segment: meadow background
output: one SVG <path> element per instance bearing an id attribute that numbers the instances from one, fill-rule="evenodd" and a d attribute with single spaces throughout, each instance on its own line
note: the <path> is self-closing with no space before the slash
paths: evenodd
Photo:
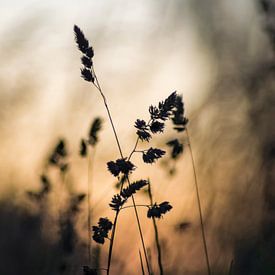
<path id="1" fill-rule="evenodd" d="M 67 209 L 66 200 L 62 201 L 62 179 L 57 170 L 52 169 L 48 172 L 55 189 L 46 210 L 29 200 L 25 192 L 39 189 L 39 177 L 45 170 L 48 157 L 59 139 L 64 138 L 68 147 L 70 168 L 66 177 L 74 193 L 85 192 L 87 181 L 87 161 L 79 156 L 79 140 L 86 136 L 92 120 L 98 116 L 103 118 L 103 128 L 94 158 L 92 203 L 95 223 L 99 216 L 113 216 L 107 205 L 115 191 L 115 181 L 106 168 L 107 161 L 118 158 L 118 153 L 102 101 L 97 91 L 80 78 L 79 53 L 74 42 L 73 24 L 81 27 L 95 50 L 95 65 L 98 77 L 108 99 L 124 151 L 129 153 L 135 142 L 134 120 L 148 117 L 148 106 L 159 102 L 175 90 L 183 95 L 197 170 L 210 260 L 214 274 L 228 274 L 231 264 L 233 274 L 275 274 L 274 212 L 275 208 L 274 171 L 274 97 L 275 1 L 199 0 L 145 1 L 108 0 L 100 1 L 11 1 L 1 0 L 0 5 L 0 193 L 0 275 L 27 274 L 82 274 L 82 266 L 87 264 L 86 246 L 85 201 L 81 204 L 79 213 L 73 220 L 76 237 L 73 250 L 63 255 L 58 220 L 59 214 Z M 133 160 L 139 168 L 135 177 L 150 177 L 156 201 L 169 200 L 174 209 L 159 221 L 166 274 L 204 274 L 206 269 L 202 246 L 189 149 L 186 147 L 182 156 L 176 163 L 174 176 L 170 175 L 165 160 L 154 166 L 146 166 L 135 157 Z M 121 215 L 114 250 L 114 274 L 141 274 L 138 255 L 139 239 L 133 215 L 130 209 Z M 142 222 L 148 246 L 153 256 L 155 252 L 152 225 L 145 217 Z M 175 134 L 171 128 L 165 135 L 155 138 L 155 145 L 167 149 L 165 142 Z M 100 266 L 105 266 L 107 246 L 100 249 Z M 181 222 L 189 225 L 183 229 L 177 227 Z M 138 200 L 146 201 L 146 194 Z M 141 215 L 146 216 L 146 211 L 140 210 Z"/>

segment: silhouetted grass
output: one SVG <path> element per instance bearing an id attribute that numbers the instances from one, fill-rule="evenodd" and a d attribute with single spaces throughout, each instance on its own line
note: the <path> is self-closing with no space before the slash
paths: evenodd
<path id="1" fill-rule="evenodd" d="M 91 262 L 92 249 L 91 244 L 91 231 L 92 209 L 91 204 L 93 188 L 92 184 L 93 168 L 93 163 L 95 156 L 96 150 L 96 146 L 99 140 L 98 134 L 102 127 L 102 122 L 101 118 L 96 117 L 93 121 L 89 130 L 88 137 L 85 139 L 81 139 L 80 144 L 80 156 L 89 158 L 88 159 L 87 170 L 87 232 L 88 236 L 87 240 L 88 244 L 87 243 L 88 257 L 88 263 L 90 266 Z"/>
<path id="2" fill-rule="evenodd" d="M 163 101 L 159 102 L 157 106 L 150 105 L 149 110 L 150 118 L 147 123 L 144 119 L 137 119 L 134 125 L 136 129 L 137 139 L 133 149 L 128 157 L 124 157 L 121 149 L 121 145 L 118 136 L 110 111 L 106 98 L 102 90 L 95 72 L 93 63 L 94 51 L 78 26 L 74 26 L 75 39 L 79 49 L 83 54 L 81 60 L 83 66 L 81 69 L 81 75 L 84 80 L 93 84 L 101 94 L 111 125 L 120 154 L 120 158 L 113 161 L 109 161 L 107 164 L 108 169 L 113 176 L 118 177 L 120 176 L 125 177 L 128 187 L 124 188 L 124 182 L 121 183 L 120 192 L 113 196 L 111 203 L 109 205 L 115 212 L 115 216 L 113 224 L 108 218 L 100 218 L 97 226 L 93 226 L 93 239 L 100 244 L 104 244 L 106 239 L 110 239 L 108 258 L 107 275 L 110 271 L 113 247 L 118 216 L 120 211 L 131 196 L 144 254 L 148 273 L 151 274 L 142 230 L 136 204 L 134 198 L 134 194 L 143 187 L 148 185 L 148 181 L 142 180 L 131 183 L 129 178 L 131 173 L 136 169 L 135 165 L 131 162 L 131 158 L 134 153 L 141 153 L 143 162 L 148 164 L 152 164 L 162 157 L 166 153 L 161 149 L 151 147 L 145 150 L 137 150 L 139 142 L 149 142 L 154 134 L 161 133 L 164 131 L 165 121 L 171 118 L 178 131 L 183 131 L 188 121 L 183 115 L 183 107 L 181 98 L 175 91 Z M 172 209 L 171 205 L 166 201 L 159 204 L 153 203 L 148 207 L 147 218 L 160 218 L 166 213 Z M 162 275 L 163 273 L 160 259 L 160 269 Z M 111 238 L 107 237 L 111 230 Z"/>
<path id="3" fill-rule="evenodd" d="M 142 256 L 140 250 L 139 251 L 140 265 L 141 265 L 142 275 L 146 275 L 145 274 L 143 263 Z"/>
<path id="4" fill-rule="evenodd" d="M 159 235 L 157 226 L 155 217 L 152 217 L 153 225 L 154 229 L 155 239 L 156 244 L 158 253 L 158 261 L 159 271 L 161 275 L 163 275 L 164 274 L 162 260 L 161 247 L 159 239 Z M 151 189 L 151 185 L 149 181 L 148 188 L 148 196 L 149 196 L 151 208 L 153 205 L 153 198 Z"/>
<path id="5" fill-rule="evenodd" d="M 186 128 L 186 132 L 189 143 L 190 152 L 192 164 L 194 179 L 196 194 L 197 201 L 199 213 L 200 223 L 202 237 L 204 250 L 206 262 L 207 267 L 208 275 L 211 275 L 211 268 L 210 266 L 209 255 L 206 240 L 205 231 L 204 227 L 202 211 L 201 206 L 201 200 L 199 192 L 198 182 L 197 179 L 197 175 L 195 165 L 191 143 L 189 135 L 187 130 Z"/>
<path id="6" fill-rule="evenodd" d="M 201 200 L 200 196 L 198 183 L 196 170 L 191 143 L 190 137 L 187 128 L 188 120 L 185 116 L 185 111 L 184 104 L 182 99 L 179 95 L 177 102 L 177 107 L 174 112 L 174 116 L 172 120 L 175 130 L 179 133 L 186 133 L 187 140 L 187 144 L 189 148 L 190 153 L 193 172 L 194 178 L 194 182 L 196 194 L 198 208 L 200 221 L 200 225 L 202 237 L 204 253 L 207 267 L 208 275 L 211 275 L 211 269 L 209 259 L 208 247 L 207 246 L 205 232 L 203 220 L 203 216 L 201 206 Z M 181 142 L 178 138 L 174 138 L 166 143 L 170 148 L 170 158 L 175 161 L 178 159 L 183 152 L 184 148 L 184 141 Z M 180 227 L 182 230 L 183 226 Z M 185 223 L 184 228 L 186 228 Z"/>
<path id="7" fill-rule="evenodd" d="M 103 216 L 94 227 L 94 238 L 100 243 L 110 244 L 108 263 L 108 268 L 101 268 L 99 262 L 99 246 L 91 248 L 91 225 L 93 217 L 93 207 L 90 203 L 93 195 L 92 180 L 94 162 L 96 137 L 90 134 L 81 141 L 80 153 L 88 162 L 87 198 L 88 252 L 88 266 L 84 265 L 82 270 L 79 266 L 83 264 L 87 251 L 81 248 L 81 240 L 77 230 L 77 219 L 85 199 L 82 193 L 75 192 L 70 180 L 70 168 L 73 164 L 69 163 L 67 143 L 64 139 L 59 140 L 48 158 L 48 169 L 43 172 L 35 188 L 26 192 L 28 204 L 32 206 L 30 210 L 15 204 L 14 197 L 0 202 L 1 261 L 0 274 L 7 275 L 19 274 L 24 275 L 59 274 L 76 275 L 75 267 L 87 275 L 110 272 L 113 251 L 109 241 L 114 242 L 116 223 Z M 232 36 L 226 41 L 223 36 L 223 27 L 219 25 L 216 37 L 224 42 L 222 47 L 215 49 L 218 41 L 211 41 L 211 52 L 217 50 L 219 57 L 231 58 L 231 65 L 237 65 L 240 72 L 228 72 L 221 66 L 221 71 L 226 72 L 226 77 L 222 76 L 221 82 L 227 79 L 229 74 L 234 73 L 235 81 L 243 83 L 237 87 L 242 91 L 248 110 L 244 112 L 248 123 L 249 133 L 255 136 L 255 146 L 259 152 L 257 158 L 259 170 L 252 174 L 251 178 L 258 173 L 260 180 L 256 179 L 256 184 L 262 184 L 263 211 L 257 236 L 249 236 L 245 238 L 246 230 L 237 225 L 239 233 L 236 237 L 217 228 L 215 217 L 209 222 L 219 237 L 212 235 L 212 239 L 220 238 L 218 245 L 232 250 L 234 261 L 226 263 L 223 268 L 217 268 L 219 259 L 214 260 L 217 243 L 213 245 L 213 258 L 210 264 L 205 226 L 207 219 L 216 209 L 207 210 L 202 207 L 204 198 L 200 192 L 200 169 L 215 153 L 215 148 L 210 147 L 204 157 L 206 161 L 199 162 L 202 154 L 196 155 L 192 148 L 194 144 L 191 132 L 185 131 L 187 122 L 182 115 L 183 105 L 178 104 L 171 116 L 176 131 L 186 134 L 182 138 L 175 135 L 167 141 L 166 154 L 170 156 L 169 165 L 171 174 L 176 173 L 176 161 L 181 160 L 182 152 L 190 151 L 196 196 L 199 213 L 200 230 L 208 274 L 274 274 L 274 224 L 273 220 L 274 208 L 273 176 L 274 164 L 273 116 L 274 64 L 274 52 L 268 50 L 268 41 L 264 41 L 265 49 L 268 53 L 256 59 L 254 44 L 251 51 L 254 57 L 245 64 L 235 62 L 233 58 L 240 59 L 244 57 L 243 49 L 236 47 L 237 43 L 231 43 Z M 146 207 L 148 217 L 152 218 L 158 255 L 159 274 L 185 274 L 179 261 L 172 267 L 165 266 L 162 262 L 168 254 L 161 242 L 157 220 L 172 208 L 168 202 L 154 203 L 150 192 L 150 204 L 144 205 L 128 202 L 135 196 L 150 185 L 142 179 L 134 182 L 130 181 L 130 177 L 137 169 L 132 160 L 132 154 L 140 154 L 145 164 L 154 164 L 165 155 L 163 148 L 154 148 L 150 146 L 145 150 L 138 150 L 139 142 L 149 143 L 155 134 L 164 132 L 165 128 L 158 106 L 149 108 L 152 122 L 140 119 L 135 122 L 137 138 L 134 148 L 129 155 L 123 155 L 108 105 L 95 73 L 93 63 L 94 52 L 88 41 L 78 28 L 78 46 L 83 55 L 81 59 L 83 66 L 81 73 L 83 79 L 94 84 L 101 94 L 104 100 L 120 153 L 120 156 L 108 162 L 108 169 L 119 183 L 117 193 L 113 196 L 110 206 L 115 212 L 116 218 L 122 210 Z M 271 46 L 275 50 L 274 0 L 257 0 L 263 25 Z M 143 243 L 143 250 L 138 251 L 142 275 L 146 273 L 146 267 L 152 273 L 153 267 L 151 260 L 150 245 L 145 251 Z M 222 88 L 212 91 L 212 96 L 205 104 L 217 105 L 225 94 L 222 90 L 227 86 L 221 84 Z M 176 221 L 175 231 L 183 233 L 194 230 L 193 224 L 183 219 Z M 60 195 L 59 190 L 64 195 L 60 201 L 54 200 L 54 207 L 58 210 L 57 217 L 50 217 L 51 196 L 56 199 Z M 205 274 L 204 270 L 191 270 L 186 267 L 186 274 Z M 60 170 L 61 179 L 52 177 L 51 168 Z M 214 120 L 208 137 L 212 138 L 216 131 L 212 127 L 220 122 Z M 210 9 L 212 14 L 214 8 L 219 13 L 218 7 L 213 6 L 219 1 L 211 1 Z M 228 117 L 236 115 L 232 107 L 229 103 Z M 185 243 L 181 242 L 178 247 L 172 247 L 176 254 Z M 205 23 L 202 29 L 208 31 L 208 26 L 215 24 L 214 19 L 209 25 Z M 230 86 L 231 96 L 236 98 L 235 88 Z M 92 263 L 91 256 L 96 255 L 97 263 Z M 239 208 L 232 203 L 227 210 Z M 250 71 L 248 75 L 242 73 L 246 70 L 247 63 Z M 233 55 L 229 45 L 237 48 Z M 207 186 L 210 195 L 216 193 Z M 222 236 L 229 244 L 225 245 L 221 240 Z M 233 216 L 231 223 L 237 223 Z M 229 133 L 229 140 L 234 135 Z M 240 179 L 240 186 L 245 182 Z M 235 189 L 232 197 L 238 192 Z M 200 131 L 193 134 L 200 135 Z M 215 172 L 215 168 L 208 173 Z M 228 198 L 234 202 L 235 198 Z M 55 227 L 56 235 L 52 231 Z M 240 151 L 244 150 L 240 145 Z M 196 165 L 202 163 L 201 167 Z M 217 118 L 220 114 L 215 114 Z"/>
<path id="8" fill-rule="evenodd" d="M 56 222 L 58 238 L 56 240 L 56 246 L 59 254 L 59 258 L 54 259 L 51 265 L 56 268 L 58 274 L 74 274 L 79 269 L 79 265 L 76 266 L 71 263 L 72 256 L 79 253 L 76 249 L 79 245 L 80 239 L 76 227 L 77 219 L 81 210 L 81 205 L 87 194 L 73 192 L 73 185 L 68 183 L 65 176 L 69 169 L 68 158 L 68 152 L 65 141 L 63 139 L 59 141 L 48 159 L 49 167 L 58 168 L 61 174 L 61 185 L 58 179 L 54 186 L 54 181 L 49 179 L 49 177 L 44 174 L 40 177 L 41 187 L 38 191 L 27 191 L 28 198 L 33 202 L 35 207 L 38 207 L 38 214 L 42 220 L 47 216 L 51 217 L 51 213 L 48 213 L 49 209 L 49 200 L 50 193 L 54 193 L 54 199 L 58 195 L 57 192 L 62 192 L 62 198 L 66 200 L 66 203 L 61 203 L 59 199 L 54 202 L 57 208 L 57 212 L 58 216 Z M 95 248 L 94 253 L 95 258 L 99 258 L 99 252 Z M 45 265 L 45 271 L 49 270 Z M 46 172 L 50 172 L 48 168 Z M 96 144 L 93 141 L 93 146 Z M 66 169 L 63 168 L 65 164 Z"/>

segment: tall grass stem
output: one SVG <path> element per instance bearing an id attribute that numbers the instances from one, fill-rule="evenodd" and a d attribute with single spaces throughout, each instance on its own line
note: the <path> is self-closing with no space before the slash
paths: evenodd
<path id="1" fill-rule="evenodd" d="M 195 165 L 192 148 L 191 142 L 187 127 L 186 128 L 186 133 L 189 145 L 190 152 L 192 164 L 193 172 L 194 176 L 194 180 L 196 192 L 197 201 L 199 213 L 201 230 L 203 244 L 205 255 L 206 263 L 207 265 L 208 275 L 211 275 L 211 270 L 210 265 L 208 252 L 205 234 L 205 230 L 204 228 L 202 211 L 201 206 L 201 200 L 200 198 L 198 185 L 197 176 Z"/>
<path id="2" fill-rule="evenodd" d="M 142 275 L 146 275 L 145 274 L 143 263 L 142 256 L 140 250 L 139 251 L 140 265 L 141 265 Z"/>
<path id="3" fill-rule="evenodd" d="M 158 263 L 160 275 L 162 275 L 164 274 L 162 262 L 161 250 L 161 246 L 160 244 L 158 230 L 155 217 L 152 217 L 153 224 L 155 236 L 155 240 L 157 248 L 158 256 Z M 148 193 L 150 201 L 150 204 L 152 207 L 153 203 L 153 198 L 151 188 L 151 184 L 149 180 L 148 183 Z"/>
<path id="4" fill-rule="evenodd" d="M 91 149 L 88 148 L 88 165 L 87 170 L 88 168 L 87 187 L 87 222 L 88 244 L 88 248 L 87 246 L 88 252 L 88 260 L 89 266 L 91 263 L 92 251 L 90 235 L 91 228 L 92 212 L 91 204 L 92 194 L 92 186 L 93 166 L 93 160 L 95 156 L 95 149 L 94 149 L 92 154 Z"/>
<path id="5" fill-rule="evenodd" d="M 92 67 L 93 72 L 95 79 L 96 84 L 95 85 L 99 91 L 103 99 L 105 107 L 107 111 L 108 117 L 110 121 L 112 128 L 114 134 L 121 158 L 124 158 L 119 140 L 117 133 L 107 102 L 106 98 L 102 90 L 95 72 L 94 68 Z M 140 223 L 140 221 L 135 203 L 134 197 L 132 194 L 132 199 L 137 222 L 140 236 L 143 248 L 147 266 L 148 272 L 150 274 L 151 274 L 147 255 L 144 240 L 142 231 Z M 107 271 L 107 275 L 109 275 L 111 262 L 113 245 L 114 240 L 115 236 L 115 230 L 116 228 L 119 211 L 117 211 L 116 214 L 113 226 L 112 234 L 110 242 L 109 250 L 108 263 Z M 130 186 L 130 181 L 128 177 L 127 176 L 127 181 Z"/>

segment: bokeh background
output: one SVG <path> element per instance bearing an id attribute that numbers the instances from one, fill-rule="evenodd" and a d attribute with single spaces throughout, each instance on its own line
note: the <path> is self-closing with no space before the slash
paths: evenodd
<path id="1" fill-rule="evenodd" d="M 99 115 L 103 120 L 103 127 L 93 160 L 92 187 L 93 223 L 101 216 L 113 217 L 114 213 L 109 209 L 108 204 L 115 190 L 115 180 L 106 169 L 106 162 L 118 158 L 118 153 L 102 101 L 96 89 L 80 78 L 80 54 L 74 42 L 73 25 L 78 24 L 95 49 L 95 68 L 102 87 L 107 97 L 125 154 L 129 153 L 135 142 L 134 121 L 138 118 L 148 118 L 148 105 L 156 104 L 176 89 L 183 96 L 198 176 L 209 255 L 213 274 L 275 274 L 275 245 L 274 134 L 275 2 L 271 0 L 216 0 L 128 1 L 124 0 L 86 1 L 10 1 L 2 0 L 0 4 L 0 150 L 1 154 L 0 171 L 0 275 L 27 274 L 82 274 L 82 266 L 87 264 L 86 201 L 82 202 L 78 215 L 68 217 L 69 194 L 86 193 L 87 177 L 87 160 L 79 157 L 79 142 L 88 132 L 92 120 Z M 166 274 L 207 274 L 203 252 L 190 155 L 187 144 L 183 154 L 175 164 L 166 159 L 153 166 L 143 164 L 138 155 L 132 159 L 138 167 L 132 178 L 151 177 L 155 201 L 169 200 L 174 209 L 158 222 L 162 245 Z M 113 274 L 141 274 L 138 253 L 141 247 L 133 213 L 128 209 L 121 215 L 114 250 Z M 46 163 L 51 152 L 60 138 L 64 138 L 68 147 L 70 167 L 65 176 L 71 190 L 64 191 L 64 180 L 57 169 L 48 169 Z M 47 205 L 31 201 L 26 192 L 39 189 L 39 176 L 46 171 L 54 187 Z M 158 275 L 155 259 L 156 252 L 151 221 L 146 218 L 146 212 L 140 209 L 148 249 L 154 271 Z M 93 242 L 94 264 L 105 268 L 108 244 L 98 248 Z M 167 150 L 165 143 L 176 135 L 171 126 L 165 133 L 154 138 L 153 144 Z M 73 247 L 64 253 L 62 229 L 70 227 L 72 233 L 67 235 Z M 149 199 L 143 193 L 137 200 L 144 203 Z M 169 172 L 172 165 L 175 170 L 172 176 Z M 68 222 L 60 223 L 61 216 Z"/>

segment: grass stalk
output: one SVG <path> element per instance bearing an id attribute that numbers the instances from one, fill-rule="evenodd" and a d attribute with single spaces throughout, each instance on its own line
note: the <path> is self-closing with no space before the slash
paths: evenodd
<path id="1" fill-rule="evenodd" d="M 92 214 L 91 202 L 92 192 L 91 187 L 92 189 L 92 182 L 93 164 L 93 160 L 95 152 L 95 149 L 92 155 L 91 149 L 88 148 L 88 161 L 87 170 L 88 175 L 87 180 L 87 223 L 88 243 L 87 247 L 88 253 L 88 263 L 90 266 L 92 259 L 91 261 L 92 256 L 91 237 L 90 237 Z"/>
<path id="2" fill-rule="evenodd" d="M 112 256 L 113 247 L 115 235 L 116 228 L 119 212 L 120 211 L 117 211 L 115 217 L 113 225 L 113 228 L 110 240 L 110 242 L 108 256 L 107 271 L 107 275 L 111 274 L 110 273 L 111 262 Z"/>
<path id="3" fill-rule="evenodd" d="M 143 249 L 145 257 L 147 269 L 148 270 L 148 274 L 151 275 L 151 273 L 148 259 L 146 249 L 144 240 L 142 231 L 140 221 L 138 214 L 138 213 L 134 197 L 133 195 L 131 196 L 134 208 L 134 211 L 135 213 L 138 226 L 139 232 L 141 239 Z M 130 182 L 128 180 L 128 182 L 130 186 Z"/>
<path id="4" fill-rule="evenodd" d="M 159 239 L 158 229 L 157 227 L 156 220 L 153 216 L 152 218 L 153 224 L 155 236 L 155 240 L 157 248 L 158 256 L 158 263 L 160 275 L 162 275 L 164 274 L 162 262 L 161 251 L 161 247 Z M 152 194 L 150 181 L 148 181 L 148 193 L 150 201 L 150 204 L 152 207 L 153 203 L 153 199 Z"/>
<path id="5" fill-rule="evenodd" d="M 93 67 L 92 66 L 93 73 L 95 77 L 95 82 L 94 84 L 99 91 L 103 99 L 104 104 L 108 115 L 116 141 L 119 151 L 121 158 L 124 158 L 121 147 L 119 139 L 117 133 L 110 111 L 106 98 L 102 90 L 95 72 Z M 138 228 L 142 244 L 147 266 L 148 273 L 151 274 L 147 255 L 142 231 L 140 221 L 138 214 L 137 208 L 135 202 L 133 194 L 132 197 L 132 201 L 134 206 L 134 210 L 138 226 Z M 115 237 L 115 233 L 117 222 L 119 211 L 117 211 L 115 217 L 114 223 L 113 226 L 112 235 L 110 240 L 109 253 L 108 258 L 107 275 L 109 275 L 110 271 L 111 262 L 113 245 L 114 239 Z M 130 181 L 128 176 L 127 181 L 130 186 Z M 122 183 L 121 190 L 123 185 Z"/>
<path id="6" fill-rule="evenodd" d="M 193 154 L 192 147 L 189 134 L 188 135 L 188 130 L 186 126 L 186 133 L 189 145 L 190 154 L 191 158 L 193 171 L 194 177 L 194 181 L 195 185 L 196 195 L 198 207 L 200 220 L 200 223 L 202 238 L 204 250 L 206 263 L 207 267 L 208 275 L 211 275 L 211 271 L 209 259 L 208 251 L 205 234 L 205 230 L 204 228 L 202 211 L 201 206 L 201 202 L 198 185 L 197 176 L 194 159 Z"/>
<path id="7" fill-rule="evenodd" d="M 142 256 L 140 250 L 139 251 L 140 265 L 141 265 L 142 275 L 146 275 L 145 274 L 143 263 Z"/>

